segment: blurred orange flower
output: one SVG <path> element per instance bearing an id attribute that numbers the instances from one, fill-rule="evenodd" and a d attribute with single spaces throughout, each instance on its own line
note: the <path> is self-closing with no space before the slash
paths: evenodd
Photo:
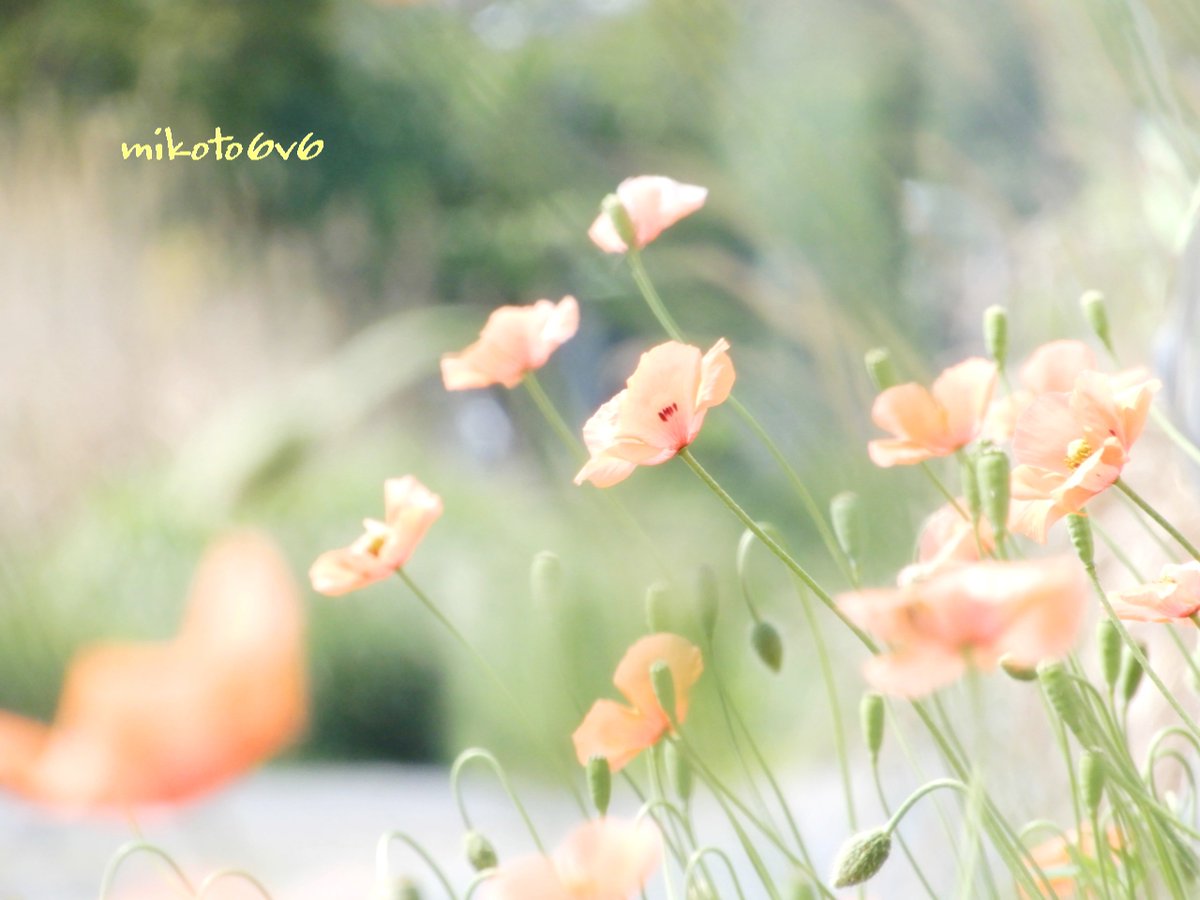
<path id="1" fill-rule="evenodd" d="M 303 641 L 303 613 L 294 581 L 273 543 L 258 534 L 240 533 L 218 542 L 203 559 L 195 577 L 185 619 L 177 637 L 169 642 L 104 644 L 85 649 L 70 663 L 54 723 L 49 726 L 9 714 L 0 714 L 0 784 L 36 800 L 77 809 L 181 801 L 217 787 L 278 751 L 297 736 L 306 722 L 307 693 Z"/>
<path id="2" fill-rule="evenodd" d="M 1036 398 L 1019 418 L 1013 440 L 1013 455 L 1019 464 L 1012 472 L 1013 530 L 1044 543 L 1050 525 L 1067 514 L 1079 512 L 1090 499 L 1116 482 L 1128 460 L 1130 448 L 1140 435 L 1159 382 L 1138 371 L 1112 376 L 1092 371 L 1080 372 L 1070 393 L 1047 393 Z"/>
<path id="3" fill-rule="evenodd" d="M 617 188 L 616 196 L 627 213 L 633 229 L 635 247 L 639 249 L 653 241 L 667 228 L 704 206 L 708 193 L 706 188 L 680 183 L 664 176 L 639 176 L 624 180 Z M 590 228 L 588 234 L 592 241 L 603 250 L 610 253 L 625 253 L 629 248 L 607 210 L 600 214 Z"/>
<path id="4" fill-rule="evenodd" d="M 442 500 L 412 475 L 385 481 L 385 522 L 364 519 L 365 533 L 350 546 L 325 552 L 311 566 L 309 574 L 313 590 L 329 596 L 339 596 L 389 577 L 404 565 L 429 528 L 443 513 Z"/>
<path id="5" fill-rule="evenodd" d="M 668 633 L 659 633 L 642 638 L 629 648 L 617 668 L 612 682 L 633 706 L 629 707 L 610 700 L 597 700 L 574 733 L 573 740 L 579 762 L 585 766 L 594 755 L 606 758 L 612 771 L 618 771 L 641 752 L 657 743 L 671 729 L 671 722 L 656 697 L 651 680 L 651 668 L 661 660 L 670 670 L 675 691 L 675 722 L 682 724 L 688 712 L 689 692 L 703 671 L 703 661 L 700 650 L 684 638 Z"/>
<path id="6" fill-rule="evenodd" d="M 1158 580 L 1110 594 L 1109 598 L 1117 616 L 1122 619 L 1147 622 L 1166 622 L 1179 619 L 1186 619 L 1200 612 L 1200 562 L 1190 561 L 1183 564 L 1168 564 L 1163 567 Z"/>
<path id="7" fill-rule="evenodd" d="M 502 865 L 484 882 L 483 895 L 487 900 L 624 900 L 638 893 L 662 860 L 662 839 L 659 830 L 648 818 L 634 823 L 602 817 L 576 828 L 550 856 L 529 856 Z"/>
<path id="8" fill-rule="evenodd" d="M 1078 890 L 1077 880 L 1078 868 L 1076 858 L 1072 856 L 1071 850 L 1088 861 L 1096 860 L 1096 846 L 1091 827 L 1085 824 L 1081 834 L 1073 829 L 1062 836 L 1056 836 L 1031 849 L 1030 854 L 1039 867 L 1046 875 L 1055 896 L 1061 900 L 1074 900 L 1091 894 L 1081 894 Z M 1106 830 L 1108 845 L 1114 850 L 1121 850 L 1124 844 L 1121 832 L 1114 825 Z M 1027 896 L 1023 891 L 1021 896 Z"/>
<path id="9" fill-rule="evenodd" d="M 638 465 L 656 465 L 668 461 L 697 437 L 709 409 L 724 402 L 728 397 L 735 379 L 735 371 L 728 355 L 729 343 L 722 338 L 703 357 L 698 347 L 673 341 L 661 344 L 642 354 L 636 369 L 627 381 L 627 387 L 603 405 L 584 425 L 583 434 L 590 458 L 574 479 L 575 485 L 588 481 L 599 487 L 607 487 L 626 479 Z"/>
<path id="10" fill-rule="evenodd" d="M 986 516 L 981 516 L 978 525 L 978 540 L 976 536 L 976 528 L 964 514 L 968 507 L 964 498 L 957 498 L 953 504 L 947 502 L 925 520 L 918 538 L 917 549 L 917 562 L 904 568 L 897 579 L 902 584 L 926 578 L 949 566 L 965 562 L 974 562 L 981 559 L 980 548 L 987 555 L 995 549 L 995 537 L 993 529 Z"/>
<path id="11" fill-rule="evenodd" d="M 915 697 L 927 694 L 961 677 L 968 663 L 986 671 L 994 668 L 1005 655 L 1020 668 L 1032 668 L 1043 659 L 1064 655 L 1073 645 L 1084 614 L 1087 592 L 1082 567 L 1069 556 L 1055 559 L 1017 562 L 985 561 L 950 567 L 924 580 L 910 582 L 895 589 L 870 590 L 840 595 L 837 603 L 853 622 L 888 645 L 889 651 L 869 659 L 863 672 L 868 682 L 880 692 L 899 697 Z"/>
<path id="12" fill-rule="evenodd" d="M 460 353 L 444 355 L 441 360 L 441 371 L 445 388 L 453 391 L 481 388 L 496 384 L 509 388 L 517 386 L 527 372 L 538 369 L 546 363 L 552 353 L 576 333 L 579 322 L 579 307 L 574 297 L 566 296 L 556 304 L 543 299 L 526 306 L 503 306 L 492 312 L 480 335 L 480 339 Z"/>
<path id="13" fill-rule="evenodd" d="M 1096 369 L 1095 355 L 1087 345 L 1077 340 L 1057 340 L 1041 345 L 1031 354 L 1019 371 L 1018 380 L 1022 388 L 1005 397 L 994 399 L 986 416 L 982 437 L 997 443 L 1003 443 L 1011 439 L 1019 417 L 1037 395 L 1049 392 L 1068 392 L 1072 390 L 1076 378 L 1081 372 Z"/>
<path id="14" fill-rule="evenodd" d="M 933 384 L 931 391 L 913 382 L 888 388 L 879 394 L 872 407 L 872 419 L 877 426 L 892 434 L 894 438 L 872 440 L 868 446 L 869 457 L 878 466 L 912 465 L 937 457 L 950 455 L 977 438 L 992 395 L 996 378 L 995 364 L 975 356 L 943 371 Z"/>

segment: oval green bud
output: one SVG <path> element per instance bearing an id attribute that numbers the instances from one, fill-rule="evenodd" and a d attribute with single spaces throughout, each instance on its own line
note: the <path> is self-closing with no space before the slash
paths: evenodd
<path id="1" fill-rule="evenodd" d="M 608 760 L 604 756 L 594 755 L 588 761 L 586 772 L 588 789 L 594 806 L 601 816 L 606 816 L 611 799 L 611 770 Z"/>
<path id="2" fill-rule="evenodd" d="M 970 454 L 966 452 L 963 457 L 964 462 L 960 463 L 960 479 L 968 513 L 973 524 L 978 521 L 982 513 L 982 498 L 976 466 Z"/>
<path id="3" fill-rule="evenodd" d="M 710 642 L 713 638 L 719 614 L 719 590 L 716 576 L 711 568 L 704 566 L 699 569 L 697 596 L 697 617 L 701 631 Z"/>
<path id="4" fill-rule="evenodd" d="M 1083 294 L 1080 300 L 1080 304 L 1085 317 L 1093 331 L 1110 353 L 1113 349 L 1109 322 L 1104 295 L 1100 291 L 1090 290 Z"/>
<path id="5" fill-rule="evenodd" d="M 1095 816 L 1099 807 L 1103 794 L 1105 779 L 1105 766 L 1103 758 L 1097 753 L 1086 749 L 1081 755 L 1079 762 L 1078 776 L 1082 798 L 1086 809 L 1090 815 Z"/>
<path id="6" fill-rule="evenodd" d="M 817 900 L 818 896 L 817 892 L 811 883 L 810 879 L 805 876 L 796 876 L 792 882 L 788 896 L 788 900 Z"/>
<path id="7" fill-rule="evenodd" d="M 868 374 L 873 384 L 878 391 L 882 391 L 899 383 L 899 378 L 896 372 L 890 353 L 886 348 L 878 347 L 867 351 L 864 359 Z"/>
<path id="8" fill-rule="evenodd" d="M 1000 666 L 1007 675 L 1015 680 L 1025 682 L 1029 682 L 1037 680 L 1039 676 L 1036 668 L 1031 668 L 1013 660 L 1010 654 L 1005 654 L 999 661 Z"/>
<path id="9" fill-rule="evenodd" d="M 777 673 L 781 670 L 783 658 L 783 645 L 781 637 L 776 628 L 768 622 L 759 619 L 752 627 L 751 634 L 751 642 L 754 650 L 760 659 L 772 672 Z"/>
<path id="10" fill-rule="evenodd" d="M 645 595 L 645 609 L 646 623 L 650 633 L 664 632 L 673 630 L 671 626 L 671 610 L 672 602 L 670 585 L 664 581 L 658 581 L 649 586 Z"/>
<path id="11" fill-rule="evenodd" d="M 650 669 L 651 684 L 656 698 L 673 725 L 676 717 L 676 695 L 673 674 L 668 664 L 662 660 L 657 660 L 652 665 Z"/>
<path id="12" fill-rule="evenodd" d="M 498 865 L 498 858 L 494 847 L 489 840 L 476 830 L 470 830 L 463 835 L 463 851 L 469 863 L 476 872 L 494 868 Z"/>
<path id="13" fill-rule="evenodd" d="M 864 739 L 872 764 L 876 764 L 883 741 L 885 721 L 885 706 L 882 696 L 875 692 L 865 692 L 860 701 L 860 721 Z"/>
<path id="14" fill-rule="evenodd" d="M 421 900 L 421 895 L 415 883 L 406 877 L 400 876 L 377 885 L 372 894 L 373 900 Z"/>
<path id="15" fill-rule="evenodd" d="M 891 835 L 886 829 L 880 828 L 854 837 L 841 849 L 834 864 L 833 886 L 839 888 L 844 888 L 864 883 L 878 873 L 890 855 L 891 845 Z"/>
<path id="16" fill-rule="evenodd" d="M 984 331 L 985 345 L 990 356 L 996 363 L 999 368 L 1003 369 L 1006 363 L 1008 347 L 1008 318 L 1006 309 L 998 305 L 988 306 L 984 313 Z"/>
<path id="17" fill-rule="evenodd" d="M 1067 526 L 1071 542 L 1084 566 L 1090 570 L 1094 568 L 1094 544 L 1090 521 L 1086 515 L 1077 513 L 1067 515 Z"/>
<path id="18" fill-rule="evenodd" d="M 629 213 L 617 194 L 609 194 L 602 200 L 601 209 L 610 219 L 618 236 L 627 248 L 637 248 L 636 230 Z"/>
<path id="19" fill-rule="evenodd" d="M 1082 741 L 1087 740 L 1085 722 L 1078 693 L 1064 665 L 1057 660 L 1047 660 L 1040 663 L 1037 668 L 1039 680 L 1052 707 L 1071 731 Z"/>
<path id="20" fill-rule="evenodd" d="M 1120 678 L 1121 695 L 1124 703 L 1128 704 L 1135 696 L 1141 684 L 1144 673 L 1143 667 L 1131 650 L 1124 648 L 1122 666 Z M 1144 658 L 1146 656 L 1147 650 L 1146 644 L 1138 644 Z"/>
<path id="21" fill-rule="evenodd" d="M 1010 502 L 1010 462 L 1007 454 L 997 449 L 989 449 L 980 453 L 976 463 L 976 469 L 982 509 L 989 521 L 998 540 L 1007 533 L 1007 526 Z"/>
<path id="22" fill-rule="evenodd" d="M 1105 618 L 1098 623 L 1096 636 L 1099 662 L 1102 676 L 1106 685 L 1110 691 L 1114 690 L 1120 674 L 1123 645 L 1120 633 L 1115 623 L 1110 619 Z"/>
<path id="23" fill-rule="evenodd" d="M 564 595 L 564 582 L 561 561 L 557 555 L 549 551 L 541 551 L 535 555 L 531 567 L 531 590 L 535 602 L 542 610 L 554 610 L 561 609 Z"/>
<path id="24" fill-rule="evenodd" d="M 835 495 L 830 502 L 830 512 L 833 528 L 838 544 L 849 560 L 857 567 L 864 558 L 866 544 L 865 533 L 865 524 L 862 513 L 862 506 L 860 496 L 850 490 Z"/>
<path id="25" fill-rule="evenodd" d="M 680 749 L 675 741 L 666 741 L 664 749 L 664 761 L 669 783 L 673 792 L 683 801 L 689 800 L 692 794 L 694 785 L 693 772 L 690 762 Z"/>

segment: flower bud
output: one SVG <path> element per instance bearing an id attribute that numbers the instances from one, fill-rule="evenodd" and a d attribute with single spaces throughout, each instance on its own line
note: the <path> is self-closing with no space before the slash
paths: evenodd
<path id="1" fill-rule="evenodd" d="M 1100 291 L 1091 290 L 1084 293 L 1079 301 L 1085 317 L 1093 331 L 1107 349 L 1112 352 L 1111 334 L 1104 296 Z"/>
<path id="2" fill-rule="evenodd" d="M 664 581 L 657 581 L 649 586 L 646 592 L 644 605 L 647 626 L 651 634 L 656 633 L 671 631 L 671 589 L 669 584 Z"/>
<path id="3" fill-rule="evenodd" d="M 1070 680 L 1070 676 L 1063 664 L 1056 660 L 1045 660 L 1037 666 L 1039 680 L 1052 707 L 1067 726 L 1081 741 L 1086 740 L 1086 729 L 1079 696 L 1075 686 Z"/>
<path id="4" fill-rule="evenodd" d="M 865 355 L 865 364 L 871 380 L 877 390 L 882 391 L 899 383 L 899 378 L 895 370 L 890 353 L 886 348 L 878 347 L 867 351 Z"/>
<path id="5" fill-rule="evenodd" d="M 1031 668 L 1014 660 L 1010 654 L 1006 654 L 1000 658 L 999 663 L 1000 667 L 1007 675 L 1015 680 L 1025 682 L 1030 682 L 1038 679 L 1038 673 L 1036 668 Z"/>
<path id="6" fill-rule="evenodd" d="M 817 900 L 818 895 L 810 880 L 807 876 L 797 876 L 793 881 L 790 887 L 790 892 L 787 896 L 787 900 Z"/>
<path id="7" fill-rule="evenodd" d="M 564 594 L 562 565 L 558 556 L 550 551 L 541 551 L 535 555 L 531 567 L 531 589 L 535 603 L 543 610 L 552 610 L 561 608 Z"/>
<path id="8" fill-rule="evenodd" d="M 636 230 L 628 211 L 617 194 L 609 194 L 602 200 L 601 207 L 602 212 L 609 217 L 617 235 L 627 248 L 633 248 L 637 246 Z"/>
<path id="9" fill-rule="evenodd" d="M 1007 454 L 997 449 L 988 449 L 979 454 L 975 469 L 977 475 L 982 510 L 987 517 L 998 540 L 1006 534 L 1010 500 L 1010 463 Z"/>
<path id="10" fill-rule="evenodd" d="M 883 740 L 885 720 L 885 708 L 882 696 L 875 692 L 865 692 L 862 697 L 860 703 L 860 720 L 864 738 L 872 765 L 876 764 Z"/>
<path id="11" fill-rule="evenodd" d="M 1006 309 L 998 305 L 991 305 L 984 312 L 984 331 L 985 345 L 989 355 L 996 363 L 998 368 L 1003 369 L 1006 363 L 1008 346 L 1008 318 Z"/>
<path id="12" fill-rule="evenodd" d="M 972 524 L 977 523 L 982 513 L 982 500 L 978 474 L 976 467 L 969 454 L 965 452 L 960 465 L 960 477 L 963 493 L 967 508 Z"/>
<path id="13" fill-rule="evenodd" d="M 651 683 L 656 699 L 673 725 L 676 714 L 676 695 L 673 674 L 668 664 L 662 660 L 657 660 L 650 668 Z"/>
<path id="14" fill-rule="evenodd" d="M 783 646 L 781 637 L 775 627 L 768 622 L 759 619 L 752 627 L 751 636 L 751 643 L 756 653 L 762 661 L 772 672 L 777 673 L 781 670 L 783 655 Z"/>
<path id="15" fill-rule="evenodd" d="M 857 567 L 865 556 L 865 525 L 862 515 L 862 507 L 860 498 L 855 492 L 845 491 L 834 496 L 830 503 L 830 511 L 833 528 L 838 544 L 849 560 Z"/>
<path id="16" fill-rule="evenodd" d="M 693 772 L 690 762 L 673 740 L 665 743 L 664 754 L 664 759 L 668 780 L 672 790 L 681 800 L 686 801 L 690 799 L 693 789 Z"/>
<path id="17" fill-rule="evenodd" d="M 1098 623 L 1096 634 L 1099 660 L 1102 676 L 1106 685 L 1110 691 L 1114 690 L 1121 670 L 1123 644 L 1119 631 L 1115 623 L 1110 619 L 1105 618 Z"/>
<path id="18" fill-rule="evenodd" d="M 470 830 L 463 836 L 463 851 L 469 863 L 476 872 L 494 868 L 498 865 L 498 858 L 492 843 L 478 831 Z"/>
<path id="19" fill-rule="evenodd" d="M 603 756 L 595 755 L 588 760 L 586 771 L 587 784 L 592 801 L 598 813 L 602 816 L 607 814 L 611 798 L 611 769 L 607 759 Z"/>
<path id="20" fill-rule="evenodd" d="M 421 900 L 421 895 L 415 884 L 409 879 L 403 876 L 399 876 L 388 881 L 377 885 L 372 894 L 373 900 Z"/>
<path id="21" fill-rule="evenodd" d="M 1120 678 L 1121 695 L 1124 703 L 1128 704 L 1135 696 L 1140 686 L 1144 673 L 1142 665 L 1131 651 L 1127 647 L 1124 652 Z M 1138 643 L 1144 658 L 1147 652 L 1146 645 Z"/>
<path id="22" fill-rule="evenodd" d="M 1081 755 L 1079 762 L 1078 775 L 1082 797 L 1086 809 L 1091 816 L 1095 816 L 1099 807 L 1103 794 L 1105 778 L 1105 767 L 1103 758 L 1097 753 L 1086 749 Z"/>
<path id="23" fill-rule="evenodd" d="M 719 591 L 716 575 L 709 566 L 704 566 L 699 569 L 697 596 L 697 617 L 702 634 L 710 641 L 714 638 L 719 611 Z"/>
<path id="24" fill-rule="evenodd" d="M 1080 559 L 1089 571 L 1094 568 L 1094 545 L 1090 522 L 1085 514 L 1073 513 L 1067 516 L 1067 525 L 1070 539 Z"/>
<path id="25" fill-rule="evenodd" d="M 886 829 L 880 828 L 854 837 L 841 849 L 834 864 L 833 886 L 837 888 L 844 888 L 864 883 L 878 873 L 889 856 L 891 848 L 891 835 Z"/>

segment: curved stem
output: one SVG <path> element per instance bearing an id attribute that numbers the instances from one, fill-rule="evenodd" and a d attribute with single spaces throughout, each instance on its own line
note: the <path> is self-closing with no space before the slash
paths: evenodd
<path id="1" fill-rule="evenodd" d="M 896 810 L 885 824 L 884 828 L 889 834 L 893 831 L 911 808 L 925 796 L 938 789 L 949 789 L 956 790 L 964 794 L 969 794 L 970 789 L 967 785 L 956 779 L 937 779 L 922 786 L 907 797 Z"/>
<path id="2" fill-rule="evenodd" d="M 457 900 L 457 895 L 447 876 L 428 852 L 416 841 L 406 833 L 394 830 L 384 833 L 377 842 L 376 858 L 377 880 L 380 885 L 386 884 L 390 874 L 389 857 L 390 844 L 394 841 L 398 841 L 406 845 L 418 855 L 438 880 L 450 899 Z"/>
<path id="3" fill-rule="evenodd" d="M 546 851 L 535 826 L 526 808 L 514 790 L 502 766 L 493 754 L 482 748 L 470 748 L 459 755 L 453 765 L 449 777 L 452 793 L 465 828 L 471 831 L 473 827 L 462 794 L 460 782 L 461 773 L 466 764 L 477 759 L 487 763 L 500 781 L 502 788 L 517 810 L 540 853 L 545 855 Z"/>
<path id="4" fill-rule="evenodd" d="M 202 881 L 195 895 L 195 900 L 201 900 L 212 886 L 220 880 L 232 878 L 240 880 L 248 884 L 266 900 L 272 900 L 271 895 L 259 880 L 247 872 L 236 869 L 226 869 L 212 873 Z"/>
<path id="5" fill-rule="evenodd" d="M 745 895 L 743 891 L 735 869 L 727 854 L 718 847 L 709 845 L 698 849 L 691 854 L 685 867 L 684 894 L 688 896 L 696 866 L 702 865 L 704 855 L 716 855 L 723 861 L 740 899 L 745 900 Z"/>
<path id="6" fill-rule="evenodd" d="M 195 890 L 177 862 L 163 849 L 144 840 L 138 839 L 123 844 L 108 861 L 103 874 L 99 894 L 100 900 L 107 900 L 118 872 L 125 860 L 137 853 L 146 853 L 156 856 L 168 866 L 189 894 L 194 894 Z"/>
<path id="7" fill-rule="evenodd" d="M 896 832 L 895 836 L 908 862 L 931 900 L 938 900 L 937 894 L 932 887 L 914 855 L 909 847 L 907 842 L 901 834 Z M 873 764 L 872 771 L 877 797 L 884 813 L 890 817 L 892 812 L 884 790 L 878 766 Z"/>

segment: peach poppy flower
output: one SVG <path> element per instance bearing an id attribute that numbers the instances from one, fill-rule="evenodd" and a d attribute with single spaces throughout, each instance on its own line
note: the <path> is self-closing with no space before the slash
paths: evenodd
<path id="1" fill-rule="evenodd" d="M 180 801 L 213 789 L 277 752 L 296 737 L 305 724 L 307 699 L 302 606 L 288 568 L 271 542 L 256 534 L 242 533 L 217 542 L 199 565 L 181 632 L 168 643 L 107 643 L 82 650 L 70 664 L 53 724 L 49 726 L 6 713 L 0 714 L 0 784 L 35 800 L 77 809 Z"/>
<path id="2" fill-rule="evenodd" d="M 703 671 L 703 661 L 700 650 L 682 637 L 667 633 L 659 633 L 642 638 L 629 648 L 616 669 L 613 683 L 632 705 L 624 706 L 612 700 L 597 700 L 574 733 L 573 740 L 579 762 L 586 766 L 593 756 L 606 757 L 613 772 L 618 771 L 641 752 L 657 743 L 671 729 L 671 722 L 659 703 L 652 686 L 650 671 L 656 662 L 664 661 L 671 671 L 676 697 L 675 722 L 682 724 L 688 712 L 689 692 Z"/>
<path id="3" fill-rule="evenodd" d="M 579 307 L 574 297 L 566 296 L 556 304 L 544 299 L 528 306 L 503 306 L 492 312 L 477 341 L 461 352 L 442 356 L 440 367 L 445 388 L 452 391 L 481 388 L 496 384 L 509 388 L 517 386 L 527 372 L 541 368 L 557 348 L 575 335 L 579 322 Z"/>
<path id="4" fill-rule="evenodd" d="M 1087 590 L 1081 567 L 1070 556 L 1056 559 L 1018 562 L 984 561 L 948 568 L 922 581 L 914 581 L 894 589 L 869 590 L 842 595 L 837 601 L 849 619 L 888 645 L 888 651 L 869 660 L 863 671 L 868 682 L 879 691 L 897 697 L 918 697 L 929 693 L 961 677 L 969 663 L 983 670 L 993 670 L 1003 656 L 1020 668 L 1033 668 L 1043 659 L 1061 656 L 1071 649 L 1084 614 Z"/>
<path id="5" fill-rule="evenodd" d="M 981 436 L 996 443 L 1005 443 L 1011 439 L 1020 416 L 1038 394 L 1050 392 L 1070 392 L 1078 375 L 1084 371 L 1095 370 L 1097 365 L 1094 352 L 1085 343 L 1075 340 L 1057 340 L 1041 345 L 1031 354 L 1019 371 L 1018 380 L 1022 388 L 1005 397 L 994 399 L 988 411 Z"/>
<path id="6" fill-rule="evenodd" d="M 1089 863 L 1096 860 L 1096 848 L 1091 827 L 1085 824 L 1081 834 L 1073 829 L 1062 835 L 1053 837 L 1030 850 L 1030 855 L 1045 875 L 1054 894 L 1060 900 L 1073 900 L 1087 896 L 1078 892 L 1077 876 L 1078 872 L 1077 856 Z M 1114 826 L 1110 826 L 1105 833 L 1111 850 L 1120 851 L 1124 845 L 1120 830 Z M 1027 896 L 1023 890 L 1022 897 Z M 1073 848 L 1076 855 L 1071 854 Z"/>
<path id="7" fill-rule="evenodd" d="M 429 528 L 443 513 L 443 501 L 412 475 L 385 481 L 385 521 L 364 519 L 365 533 L 350 546 L 325 552 L 311 566 L 309 574 L 313 589 L 328 596 L 339 596 L 387 578 L 403 566 Z"/>
<path id="8" fill-rule="evenodd" d="M 735 371 L 728 355 L 729 343 L 722 337 L 702 356 L 698 347 L 673 341 L 661 344 L 642 354 L 636 369 L 627 381 L 627 387 L 603 405 L 584 425 L 583 436 L 590 458 L 573 480 L 578 485 L 588 480 L 598 487 L 607 487 L 626 479 L 638 465 L 656 465 L 668 461 L 697 437 L 709 409 L 724 402 L 728 397 L 735 379 Z"/>
<path id="9" fill-rule="evenodd" d="M 946 503 L 924 521 L 917 543 L 917 562 L 904 568 L 898 576 L 898 583 L 903 584 L 929 577 L 941 570 L 959 563 L 980 561 L 980 547 L 986 555 L 995 550 L 995 537 L 993 529 L 986 516 L 981 516 L 978 525 L 978 541 L 976 537 L 976 529 L 963 513 L 968 508 L 965 499 L 957 498 L 954 504 Z"/>
<path id="10" fill-rule="evenodd" d="M 1013 454 L 1018 464 L 1012 472 L 1013 530 L 1044 543 L 1050 525 L 1067 514 L 1079 512 L 1088 501 L 1117 480 L 1144 425 L 1154 394 L 1162 384 L 1155 379 L 1144 379 L 1144 372 L 1135 371 L 1113 376 L 1087 370 L 1077 377 L 1071 393 L 1047 393 L 1036 398 L 1019 418 L 1013 440 Z"/>
<path id="11" fill-rule="evenodd" d="M 1166 622 L 1188 618 L 1200 612 L 1200 562 L 1189 561 L 1183 564 L 1168 564 L 1164 566 L 1157 581 L 1109 594 L 1109 598 L 1117 617 L 1128 620 L 1147 622 Z"/>
<path id="12" fill-rule="evenodd" d="M 617 189 L 616 196 L 626 211 L 633 226 L 635 248 L 641 249 L 658 237 L 664 230 L 683 218 L 698 210 L 704 205 L 708 193 L 706 188 L 681 183 L 664 176 L 640 176 L 623 180 Z M 629 249 L 609 214 L 603 211 L 589 228 L 588 236 L 597 246 L 608 253 L 624 253 Z"/>
<path id="13" fill-rule="evenodd" d="M 992 395 L 997 374 L 995 364 L 981 358 L 973 357 L 943 371 L 929 390 L 913 382 L 891 387 L 878 394 L 872 408 L 872 419 L 877 426 L 892 434 L 894 438 L 872 440 L 868 446 L 869 457 L 878 466 L 912 465 L 937 457 L 950 455 L 977 438 Z"/>
<path id="14" fill-rule="evenodd" d="M 579 826 L 548 856 L 530 856 L 500 865 L 484 883 L 482 890 L 485 900 L 626 900 L 639 892 L 662 861 L 662 836 L 650 819 L 633 822 L 603 818 Z"/>

